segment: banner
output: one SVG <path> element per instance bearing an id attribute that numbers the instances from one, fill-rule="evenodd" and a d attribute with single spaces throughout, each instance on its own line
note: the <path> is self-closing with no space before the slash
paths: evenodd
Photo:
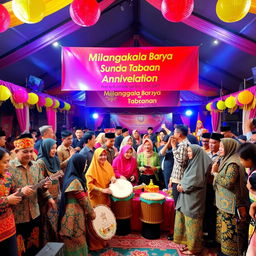
<path id="1" fill-rule="evenodd" d="M 180 92 L 152 91 L 147 91 L 141 90 L 143 91 L 124 91 L 120 92 L 116 91 L 92 92 L 86 92 L 86 107 L 110 107 L 115 108 L 126 107 L 124 108 L 131 107 L 166 107 L 179 106 L 180 100 Z"/>
<path id="2" fill-rule="evenodd" d="M 132 91 L 136 90 L 153 91 L 166 91 L 197 90 L 199 87 L 198 76 L 198 47 L 193 46 L 191 47 L 150 47 L 116 48 L 92 48 L 70 47 L 62 47 L 62 91 L 73 91 L 77 90 L 94 91 L 105 91 L 109 90 L 116 91 Z"/>
<path id="3" fill-rule="evenodd" d="M 161 125 L 165 123 L 167 127 L 171 127 L 172 123 L 172 114 L 167 114 L 139 115 L 135 115 L 115 114 L 111 114 L 111 122 L 114 127 L 118 125 L 128 128 L 131 131 L 135 129 L 136 129 L 141 133 L 146 133 L 149 126 L 153 126 L 154 132 L 162 130 L 161 129 Z"/>

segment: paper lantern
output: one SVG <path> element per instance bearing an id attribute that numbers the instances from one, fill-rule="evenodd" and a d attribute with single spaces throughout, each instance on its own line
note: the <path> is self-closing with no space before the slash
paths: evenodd
<path id="1" fill-rule="evenodd" d="M 39 22 L 44 18 L 45 14 L 45 1 L 43 0 L 12 0 L 12 8 L 13 12 L 18 19 L 25 23 L 35 23 Z"/>
<path id="2" fill-rule="evenodd" d="M 193 11 L 194 5 L 194 0 L 163 0 L 161 6 L 161 10 L 162 14 L 168 21 L 175 22 L 180 22 L 189 17 Z"/>
<path id="3" fill-rule="evenodd" d="M 68 102 L 65 109 L 68 111 L 71 109 L 71 106 Z"/>
<path id="4" fill-rule="evenodd" d="M 211 105 L 212 103 L 211 102 L 206 105 L 206 110 L 211 111 Z"/>
<path id="5" fill-rule="evenodd" d="M 59 108 L 62 109 L 66 106 L 65 105 L 63 101 L 59 100 Z"/>
<path id="6" fill-rule="evenodd" d="M 45 106 L 46 100 L 43 96 L 39 96 L 39 100 L 38 103 L 37 103 L 39 107 L 41 107 Z"/>
<path id="7" fill-rule="evenodd" d="M 0 32 L 4 32 L 5 31 L 9 28 L 10 22 L 10 15 L 8 11 L 4 6 L 0 4 Z"/>
<path id="8" fill-rule="evenodd" d="M 70 15 L 73 21 L 77 24 L 84 27 L 92 26 L 92 25 L 96 24 L 100 16 L 101 12 L 99 7 L 99 3 L 95 0 L 75 0 L 71 3 L 70 8 Z"/>
<path id="9" fill-rule="evenodd" d="M 51 107 L 54 103 L 52 99 L 53 98 L 47 97 L 45 99 L 45 107 Z"/>
<path id="10" fill-rule="evenodd" d="M 28 98 L 28 92 L 27 94 L 26 90 L 19 88 L 20 89 L 16 89 L 13 94 L 13 99 L 15 103 L 20 104 L 27 102 Z"/>
<path id="11" fill-rule="evenodd" d="M 254 96 L 250 91 L 246 90 L 245 90 L 241 92 L 237 95 L 237 101 L 243 105 L 245 105 L 249 104 L 253 101 L 254 97 Z"/>
<path id="12" fill-rule="evenodd" d="M 39 99 L 38 95 L 34 93 L 30 92 L 32 93 L 28 93 L 28 98 L 27 103 L 31 105 L 33 105 L 37 103 L 38 103 Z"/>
<path id="13" fill-rule="evenodd" d="M 219 100 L 216 105 L 218 110 L 225 110 L 226 108 L 225 102 L 221 100 Z"/>
<path id="14" fill-rule="evenodd" d="M 55 102 L 53 108 L 56 109 L 60 106 L 60 104 L 59 100 L 55 99 Z"/>
<path id="15" fill-rule="evenodd" d="M 9 89 L 5 86 L 4 85 L 0 85 L 0 101 L 5 101 L 9 99 L 11 95 L 11 93 Z"/>
<path id="16" fill-rule="evenodd" d="M 229 96 L 227 99 L 226 97 L 225 104 L 227 108 L 234 108 L 236 105 L 236 98 L 233 96 Z"/>
<path id="17" fill-rule="evenodd" d="M 249 12 L 252 13 L 256 14 L 256 0 L 251 0 L 251 4 Z"/>
<path id="18" fill-rule="evenodd" d="M 225 22 L 235 22 L 240 20 L 246 16 L 250 9 L 251 4 L 251 0 L 218 0 L 216 7 L 216 11 L 218 18 Z"/>

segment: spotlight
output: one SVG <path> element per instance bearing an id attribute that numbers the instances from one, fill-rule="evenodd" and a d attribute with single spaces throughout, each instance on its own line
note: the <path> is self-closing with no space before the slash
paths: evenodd
<path id="1" fill-rule="evenodd" d="M 99 115 L 98 113 L 93 113 L 92 117 L 94 118 L 92 119 L 98 119 Z"/>
<path id="2" fill-rule="evenodd" d="M 55 41 L 52 45 L 55 47 L 59 47 L 60 45 L 60 43 L 56 41 L 56 43 Z"/>
<path id="3" fill-rule="evenodd" d="M 213 42 L 214 45 L 218 45 L 219 43 L 219 42 L 216 38 Z"/>
<path id="4" fill-rule="evenodd" d="M 191 116 L 193 114 L 192 110 L 186 110 L 185 115 L 187 116 Z"/>

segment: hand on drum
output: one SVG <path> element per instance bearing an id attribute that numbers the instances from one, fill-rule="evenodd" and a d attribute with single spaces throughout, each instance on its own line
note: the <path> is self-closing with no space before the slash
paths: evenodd
<path id="1" fill-rule="evenodd" d="M 135 180 L 135 176 L 131 176 L 129 179 L 130 182 L 133 182 Z"/>
<path id="2" fill-rule="evenodd" d="M 112 192 L 109 188 L 105 188 L 104 190 L 103 188 L 101 192 L 105 194 L 110 194 L 111 196 Z"/>
<path id="3" fill-rule="evenodd" d="M 110 181 L 112 182 L 110 183 L 115 183 L 116 182 L 116 178 L 117 177 L 113 176 Z"/>

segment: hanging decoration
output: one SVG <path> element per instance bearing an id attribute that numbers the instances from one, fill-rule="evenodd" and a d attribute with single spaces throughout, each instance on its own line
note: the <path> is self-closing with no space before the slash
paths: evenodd
<path id="1" fill-rule="evenodd" d="M 100 17 L 101 12 L 100 9 L 99 3 L 95 0 L 75 0 L 71 3 L 70 8 L 70 15 L 73 21 L 80 26 L 87 27 L 96 24 Z"/>
<path id="2" fill-rule="evenodd" d="M 222 111 L 226 109 L 226 106 L 224 101 L 223 100 L 219 100 L 219 102 L 218 100 L 216 105 L 218 110 Z"/>
<path id="3" fill-rule="evenodd" d="M 211 111 L 211 105 L 212 103 L 211 102 L 206 105 L 206 110 Z"/>
<path id="4" fill-rule="evenodd" d="M 8 87 L 4 86 L 5 85 L 0 85 L 0 101 L 5 101 L 9 99 L 11 95 L 11 92 Z"/>
<path id="5" fill-rule="evenodd" d="M 232 109 L 230 108 L 234 108 L 236 105 L 236 98 L 233 96 L 228 96 L 230 97 L 226 98 L 225 103 L 226 107 Z"/>
<path id="6" fill-rule="evenodd" d="M 45 99 L 45 105 L 43 106 L 48 107 L 52 107 L 54 103 L 52 99 L 53 98 L 47 97 Z"/>
<path id="7" fill-rule="evenodd" d="M 28 93 L 28 98 L 27 103 L 31 105 L 36 105 L 34 104 L 38 103 L 39 99 L 38 95 L 32 92 L 30 93 Z"/>
<path id="8" fill-rule="evenodd" d="M 175 22 L 180 22 L 186 19 L 192 14 L 194 7 L 194 0 L 163 0 L 161 6 L 161 10 L 162 14 L 168 21 Z"/>
<path id="9" fill-rule="evenodd" d="M 251 4 L 250 11 L 248 12 L 256 14 L 256 0 L 251 0 Z"/>
<path id="10" fill-rule="evenodd" d="M 65 106 L 64 102 L 60 100 L 59 99 L 60 106 L 59 104 L 59 109 L 63 110 L 63 109 Z"/>
<path id="11" fill-rule="evenodd" d="M 55 102 L 53 108 L 55 109 L 59 108 L 60 104 L 59 100 L 55 99 Z"/>
<path id="12" fill-rule="evenodd" d="M 26 90 L 22 88 L 21 88 L 14 90 L 12 95 L 11 97 L 11 101 L 15 107 L 15 108 L 20 109 L 21 109 L 25 106 L 23 104 L 27 102 L 28 98 L 28 94 Z"/>
<path id="13" fill-rule="evenodd" d="M 243 107 L 243 105 L 247 105 L 251 103 L 253 100 L 254 99 L 254 95 L 249 91 L 247 90 L 245 90 L 241 92 L 237 95 L 237 99 L 238 103 L 240 103 Z"/>
<path id="14" fill-rule="evenodd" d="M 70 111 L 69 110 L 71 109 L 71 105 L 68 103 L 66 102 L 64 103 L 65 107 L 64 105 L 64 110 Z"/>
<path id="15" fill-rule="evenodd" d="M 10 22 L 10 15 L 7 9 L 1 4 L 0 5 L 0 33 L 5 31 L 9 28 Z"/>
<path id="16" fill-rule="evenodd" d="M 39 108 L 40 107 L 43 107 L 46 103 L 46 101 L 44 97 L 43 96 L 39 96 L 39 100 L 37 104 Z"/>

